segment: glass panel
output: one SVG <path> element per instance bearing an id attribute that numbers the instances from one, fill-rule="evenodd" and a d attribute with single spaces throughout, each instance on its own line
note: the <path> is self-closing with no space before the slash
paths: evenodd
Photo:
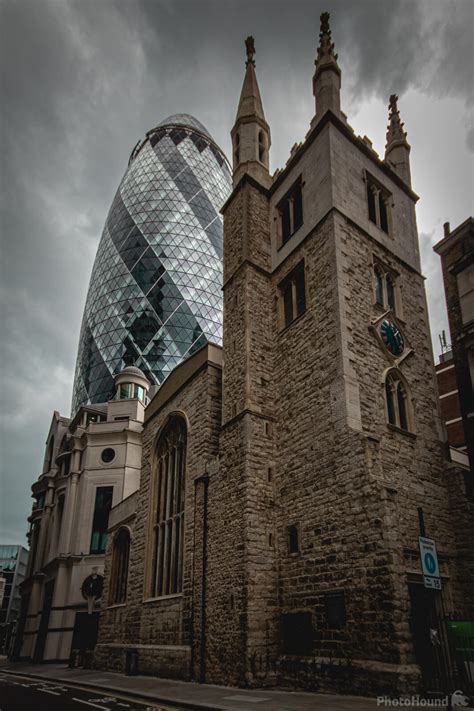
<path id="1" fill-rule="evenodd" d="M 132 390 L 132 384 L 128 383 L 123 383 L 120 385 L 119 394 L 119 399 L 128 399 L 133 397 Z"/>
<path id="2" fill-rule="evenodd" d="M 135 385 L 135 397 L 142 401 L 143 403 L 145 396 L 145 391 L 143 387 L 139 385 Z"/>
<path id="3" fill-rule="evenodd" d="M 93 553 L 101 553 L 105 552 L 107 541 L 107 533 L 109 513 L 112 503 L 113 487 L 98 487 L 96 490 L 96 496 L 93 521 L 90 552 Z"/>

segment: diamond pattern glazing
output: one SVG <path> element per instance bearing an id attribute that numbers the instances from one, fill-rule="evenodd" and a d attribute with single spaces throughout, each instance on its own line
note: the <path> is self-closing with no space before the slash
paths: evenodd
<path id="1" fill-rule="evenodd" d="M 204 127 L 193 116 L 178 114 L 167 119 L 149 133 L 135 148 L 108 215 L 99 245 L 92 272 L 81 329 L 73 392 L 72 415 L 83 404 L 107 401 L 113 394 L 113 376 L 128 365 L 137 365 L 153 384 L 160 384 L 179 362 L 209 341 L 222 343 L 222 273 L 223 227 L 220 209 L 230 194 L 231 177 L 227 160 Z"/>

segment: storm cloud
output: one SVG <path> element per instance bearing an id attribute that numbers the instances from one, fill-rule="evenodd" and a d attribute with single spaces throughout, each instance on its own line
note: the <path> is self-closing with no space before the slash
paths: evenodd
<path id="1" fill-rule="evenodd" d="M 229 134 L 235 115 L 244 69 L 244 37 L 255 35 L 257 70 L 267 118 L 272 130 L 272 169 L 285 164 L 291 145 L 304 137 L 315 109 L 311 86 L 321 11 L 330 10 L 332 31 L 343 79 L 342 107 L 357 132 L 371 136 L 378 151 L 384 151 L 387 96 L 396 91 L 412 147 L 413 188 L 422 196 L 418 214 L 421 246 L 434 335 L 447 326 L 438 259 L 431 246 L 442 237 L 442 223 L 449 218 L 454 226 L 465 219 L 471 210 L 472 180 L 470 151 L 474 149 L 472 116 L 473 4 L 468 0 L 427 0 L 288 2 L 122 0 L 5 0 L 1 1 L 1 114 L 2 254 L 1 297 L 2 426 L 0 542 L 23 542 L 30 505 L 29 487 L 41 470 L 44 443 L 53 409 L 69 415 L 76 351 L 89 277 L 102 226 L 133 146 L 144 133 L 172 113 L 187 112 L 199 118 L 229 156 Z"/>

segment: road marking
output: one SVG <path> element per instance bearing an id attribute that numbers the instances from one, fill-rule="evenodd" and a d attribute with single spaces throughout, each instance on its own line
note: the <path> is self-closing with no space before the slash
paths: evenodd
<path id="1" fill-rule="evenodd" d="M 262 702 L 272 700 L 269 698 L 257 697 L 251 696 L 237 695 L 232 696 L 224 697 L 226 701 L 227 700 L 254 703 Z"/>
<path id="2" fill-rule="evenodd" d="M 38 688 L 37 690 L 42 692 L 47 693 L 54 695 L 58 695 L 57 696 L 61 695 L 60 693 L 46 689 L 44 689 Z"/>
<path id="3" fill-rule="evenodd" d="M 108 707 L 89 702 L 90 701 L 83 700 L 73 697 L 73 699 L 71 700 L 81 703 L 97 708 L 101 709 L 105 709 L 106 711 L 110 711 L 110 708 Z"/>

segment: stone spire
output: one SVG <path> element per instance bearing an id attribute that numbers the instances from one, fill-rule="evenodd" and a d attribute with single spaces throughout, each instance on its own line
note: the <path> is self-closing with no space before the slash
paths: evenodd
<path id="1" fill-rule="evenodd" d="M 389 100 L 389 121 L 386 136 L 385 159 L 407 184 L 411 186 L 411 179 L 409 158 L 410 150 L 410 146 L 407 141 L 404 129 L 404 123 L 401 121 L 397 104 L 398 100 L 398 95 L 392 94 Z"/>
<path id="2" fill-rule="evenodd" d="M 337 62 L 338 55 L 334 53 L 334 44 L 331 40 L 331 30 L 329 24 L 329 20 L 330 14 L 326 12 L 321 14 L 320 19 L 320 33 L 319 37 L 320 41 L 315 62 L 316 69 L 313 78 L 313 93 L 315 97 L 316 109 L 316 117 L 319 119 L 328 109 L 333 111 L 335 114 L 340 115 L 340 103 L 341 71 Z"/>
<path id="3" fill-rule="evenodd" d="M 255 49 L 254 38 L 250 36 L 245 41 L 247 58 L 245 75 L 243 83 L 234 127 L 231 131 L 233 150 L 234 185 L 238 182 L 243 173 L 248 173 L 266 184 L 269 180 L 269 150 L 271 142 L 270 130 L 265 118 L 264 112 L 255 70 Z"/>

